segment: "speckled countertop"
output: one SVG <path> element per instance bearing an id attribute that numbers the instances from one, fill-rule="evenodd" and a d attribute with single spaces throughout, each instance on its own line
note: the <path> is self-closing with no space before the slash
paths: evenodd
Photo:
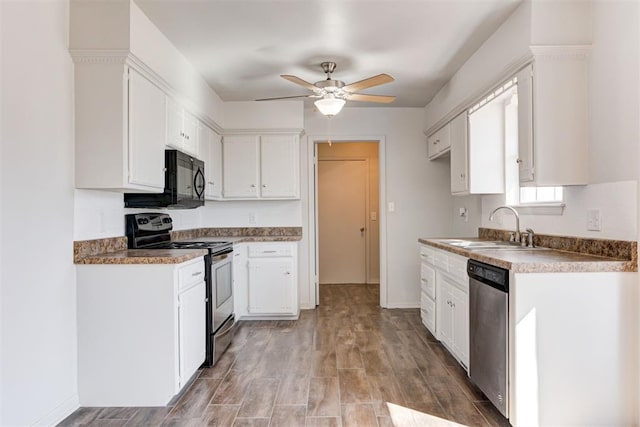
<path id="1" fill-rule="evenodd" d="M 81 258 L 75 264 L 177 264 L 185 262 L 195 258 L 202 257 L 208 253 L 208 250 L 198 249 L 158 249 L 152 250 L 136 249 L 132 249 L 89 256 Z"/>
<path id="2" fill-rule="evenodd" d="M 78 241 L 74 241 L 74 263 L 79 264 L 177 264 L 206 255 L 208 251 L 201 249 L 127 249 L 127 239 L 124 235 L 116 237 Z M 302 227 L 255 227 L 251 228 L 207 228 L 172 231 L 172 241 L 229 241 L 235 243 L 252 242 L 299 241 L 302 237 Z"/>
<path id="3" fill-rule="evenodd" d="M 466 257 L 510 270 L 515 273 L 577 272 L 637 272 L 636 242 L 602 240 L 601 244 L 610 248 L 618 245 L 626 247 L 618 247 L 618 255 L 628 255 L 628 257 L 619 256 L 615 257 L 553 249 L 543 250 L 529 250 L 525 249 L 511 250 L 503 250 L 481 249 L 470 250 L 448 244 L 445 238 L 420 238 L 419 242 Z M 499 239 L 464 238 L 463 240 L 478 241 Z M 566 239 L 561 236 L 557 236 L 557 240 Z"/>

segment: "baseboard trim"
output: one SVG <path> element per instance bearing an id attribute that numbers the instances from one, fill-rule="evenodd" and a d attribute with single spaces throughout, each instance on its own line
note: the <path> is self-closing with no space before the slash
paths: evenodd
<path id="1" fill-rule="evenodd" d="M 397 308 L 398 309 L 409 309 L 420 308 L 420 305 L 415 303 L 391 303 L 393 304 L 388 304 L 386 308 L 391 309 Z"/>
<path id="2" fill-rule="evenodd" d="M 66 399 L 60 404 L 36 422 L 31 425 L 35 426 L 55 426 L 70 415 L 80 407 L 78 394 L 76 393 Z"/>

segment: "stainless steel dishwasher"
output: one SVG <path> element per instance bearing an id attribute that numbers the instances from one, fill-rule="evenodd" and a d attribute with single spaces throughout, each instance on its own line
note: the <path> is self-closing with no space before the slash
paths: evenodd
<path id="1" fill-rule="evenodd" d="M 498 267 L 469 259 L 467 266 L 467 271 L 469 278 L 469 313 L 470 335 L 470 362 L 469 371 L 471 380 L 476 384 L 493 404 L 508 419 L 508 307 L 509 271 Z"/>

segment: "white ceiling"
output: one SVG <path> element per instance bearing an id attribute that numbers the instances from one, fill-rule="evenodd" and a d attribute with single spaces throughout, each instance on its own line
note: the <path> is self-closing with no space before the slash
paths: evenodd
<path id="1" fill-rule="evenodd" d="M 247 101 L 261 98 L 309 94 L 306 90 L 280 78 L 279 74 L 292 74 L 312 83 L 325 78 L 319 63 L 329 60 L 338 63 L 333 78 L 349 83 L 381 73 L 387 73 L 395 78 L 395 82 L 369 89 L 362 93 L 398 96 L 394 103 L 381 105 L 400 107 L 424 107 L 451 76 L 515 9 L 521 0 L 266 0 L 135 0 L 150 19 L 195 66 L 213 89 L 225 101 Z M 369 107 L 377 104 L 348 102 L 347 106 Z"/>

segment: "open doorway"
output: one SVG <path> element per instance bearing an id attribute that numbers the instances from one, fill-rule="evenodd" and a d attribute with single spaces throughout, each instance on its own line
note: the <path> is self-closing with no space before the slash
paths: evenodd
<path id="1" fill-rule="evenodd" d="M 380 200 L 379 145 L 377 141 L 351 141 L 331 144 L 322 143 L 316 144 L 317 172 L 316 186 L 317 216 L 318 286 L 353 284 L 375 286 L 378 292 L 380 283 L 380 228 L 379 224 Z"/>

